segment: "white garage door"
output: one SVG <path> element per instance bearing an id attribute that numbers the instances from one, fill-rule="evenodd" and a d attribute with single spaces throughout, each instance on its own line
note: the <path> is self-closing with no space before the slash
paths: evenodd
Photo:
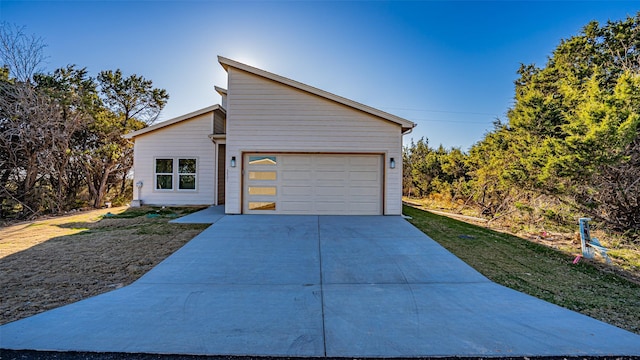
<path id="1" fill-rule="evenodd" d="M 243 212 L 249 214 L 265 213 L 290 214 L 339 214 L 378 215 L 382 214 L 382 155 L 362 155 L 302 154 L 298 155 L 286 154 L 246 154 L 244 160 L 244 177 Z"/>

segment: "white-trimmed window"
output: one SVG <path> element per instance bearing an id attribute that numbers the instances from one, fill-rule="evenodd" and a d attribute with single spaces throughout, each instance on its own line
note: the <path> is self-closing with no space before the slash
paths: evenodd
<path id="1" fill-rule="evenodd" d="M 159 158 L 155 160 L 155 190 L 173 190 L 173 158 Z"/>
<path id="2" fill-rule="evenodd" d="M 175 190 L 182 191 L 193 191 L 197 190 L 197 158 L 155 158 L 155 190 L 162 191 L 171 191 Z"/>
<path id="3" fill-rule="evenodd" d="M 195 158 L 179 158 L 178 161 L 178 190 L 196 190 L 197 170 L 197 162 Z"/>

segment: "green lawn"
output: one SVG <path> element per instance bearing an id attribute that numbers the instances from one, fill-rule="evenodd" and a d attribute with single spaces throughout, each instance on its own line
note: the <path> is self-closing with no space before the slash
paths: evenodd
<path id="1" fill-rule="evenodd" d="M 640 286 L 614 274 L 604 272 L 584 260 L 574 265 L 574 257 L 542 245 L 530 241 L 410 207 L 405 205 L 403 213 L 413 218 L 410 222 L 443 246 L 484 275 L 495 282 L 628 330 L 640 334 Z"/>

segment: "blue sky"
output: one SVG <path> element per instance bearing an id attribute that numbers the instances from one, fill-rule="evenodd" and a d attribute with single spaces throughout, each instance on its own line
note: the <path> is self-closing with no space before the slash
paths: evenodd
<path id="1" fill-rule="evenodd" d="M 414 121 L 419 125 L 404 141 L 426 137 L 432 146 L 460 147 L 465 151 L 491 129 L 495 118 L 506 120 L 505 113 L 513 102 L 513 84 L 520 63 L 543 65 L 560 40 L 576 34 L 590 21 L 619 20 L 640 11 L 639 1 L 332 1 L 14 1 L 0 0 L 0 20 L 25 27 L 27 33 L 40 35 L 48 46 L 46 50 L 48 72 L 71 63 L 86 67 L 93 76 L 102 70 L 120 68 L 126 74 L 141 74 L 169 92 L 170 100 L 159 120 L 165 120 L 220 102 L 213 85 L 226 87 L 226 74 L 215 58 L 220 55 L 270 71 Z"/>

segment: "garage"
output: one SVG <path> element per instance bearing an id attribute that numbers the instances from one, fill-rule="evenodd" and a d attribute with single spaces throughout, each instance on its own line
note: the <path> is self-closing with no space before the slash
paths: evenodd
<path id="1" fill-rule="evenodd" d="M 243 156 L 243 214 L 303 214 L 326 215 L 379 215 L 383 213 L 383 154 L 272 154 L 248 153 Z"/>

